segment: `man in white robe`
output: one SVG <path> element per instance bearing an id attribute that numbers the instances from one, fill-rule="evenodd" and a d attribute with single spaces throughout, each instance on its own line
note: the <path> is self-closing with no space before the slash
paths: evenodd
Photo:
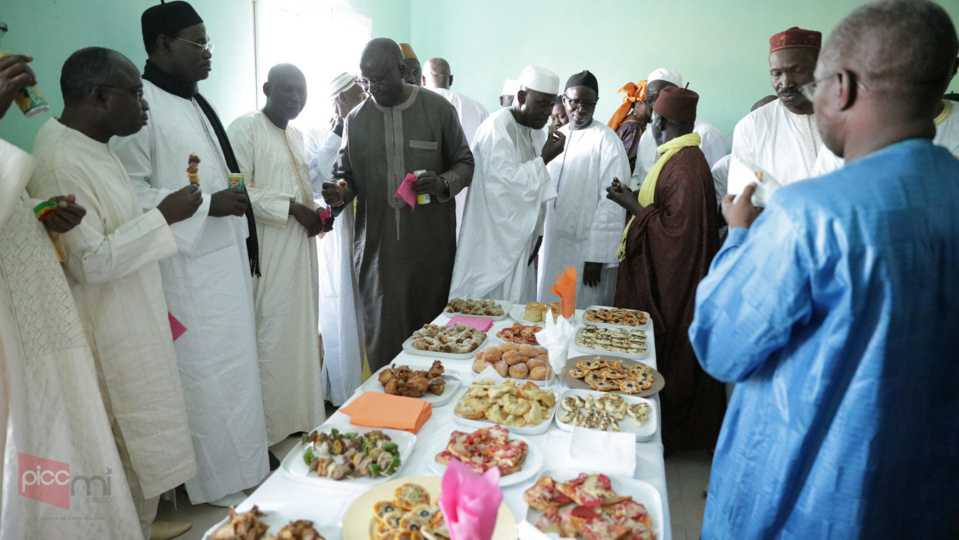
<path id="1" fill-rule="evenodd" d="M 710 167 L 731 151 L 721 131 L 711 123 L 701 118 L 697 117 L 695 121 L 693 131 L 701 136 L 700 148 L 703 152 Z M 639 189 L 644 179 L 659 158 L 658 147 L 650 131 L 646 130 L 641 137 L 637 153 L 637 163 L 630 184 L 631 189 Z M 671 86 L 683 87 L 683 80 L 681 74 L 672 68 L 657 68 L 647 76 L 646 103 L 647 109 L 651 111 L 662 89 Z"/>
<path id="2" fill-rule="evenodd" d="M 506 79 L 502 88 L 499 100 L 502 107 L 511 107 L 518 90 L 519 81 L 512 79 Z"/>
<path id="3" fill-rule="evenodd" d="M 60 119 L 50 119 L 41 127 L 33 148 L 38 164 L 28 190 L 39 199 L 70 192 L 89 213 L 79 226 L 64 235 L 67 277 L 96 362 L 104 403 L 145 538 L 149 536 L 160 495 L 195 476 L 196 468 L 158 261 L 177 253 L 177 244 L 169 225 L 192 216 L 202 200 L 198 188 L 184 181 L 184 188 L 167 196 L 156 208 L 144 213 L 126 171 L 107 143 L 111 137 L 131 135 L 145 126 L 147 107 L 142 100 L 142 82 L 134 65 L 119 53 L 101 48 L 87 48 L 72 54 L 62 68 L 61 83 L 65 107 Z"/>
<path id="4" fill-rule="evenodd" d="M 263 110 L 241 116 L 230 125 L 228 133 L 247 186 L 257 223 L 257 236 L 261 240 L 260 263 L 262 276 L 254 280 L 254 302 L 256 313 L 258 355 L 268 441 L 272 446 L 295 432 L 312 430 L 326 420 L 317 334 L 319 303 L 316 235 L 326 228 L 316 211 L 301 131 L 289 122 L 299 115 L 306 103 L 306 79 L 299 69 L 289 64 L 280 64 L 271 69 L 263 89 L 268 99 Z"/>
<path id="5" fill-rule="evenodd" d="M 556 197 L 556 191 L 545 166 L 562 152 L 566 136 L 558 131 L 547 138 L 542 129 L 549 120 L 559 83 L 558 76 L 549 70 L 534 66 L 526 66 L 519 81 L 520 88 L 512 105 L 495 112 L 480 126 L 471 149 L 475 160 L 474 182 L 467 201 L 461 237 L 454 267 L 450 297 L 499 299 L 514 302 L 528 302 L 536 299 L 536 275 L 533 264 L 543 231 L 545 202 Z"/>
<path id="6" fill-rule="evenodd" d="M 453 76 L 448 62 L 442 58 L 430 58 L 425 65 L 425 70 L 422 76 L 424 86 L 446 98 L 455 108 L 462 128 L 469 144 L 473 144 L 475 134 L 480 125 L 488 118 L 489 114 L 483 105 L 467 96 L 452 90 Z M 456 210 L 457 239 L 460 234 L 463 216 L 469 189 L 467 186 L 455 196 Z"/>
<path id="7" fill-rule="evenodd" d="M 101 396 L 95 366 L 72 295 L 47 230 L 62 233 L 79 224 L 84 211 L 67 197 L 42 224 L 32 210 L 40 201 L 29 198 L 25 188 L 37 163 L 30 155 L 0 139 L 0 470 L 0 538 L 71 538 L 138 539 L 143 537 Z M 19 490 L 40 488 L 32 474 L 34 465 L 21 457 L 53 460 L 69 466 L 72 477 L 91 477 L 89 495 L 80 481 L 74 497 L 66 492 L 68 506 L 50 504 L 52 500 L 22 495 Z M 0 58 L 0 117 L 4 116 L 16 93 L 37 80 L 26 64 L 32 57 L 12 55 Z M 107 480 L 110 484 L 110 504 L 102 504 Z"/>
<path id="8" fill-rule="evenodd" d="M 954 101 L 942 99 L 937 116 L 933 119 L 936 127 L 936 134 L 933 140 L 933 144 L 942 146 L 959 159 L 959 112 L 955 111 L 956 105 Z M 837 156 L 824 145 L 821 148 L 811 176 L 815 177 L 824 175 L 844 167 L 845 161 Z"/>
<path id="9" fill-rule="evenodd" d="M 171 313 L 188 329 L 175 343 L 175 347 L 197 462 L 197 476 L 185 484 L 192 504 L 236 505 L 247 497 L 241 490 L 258 484 L 269 472 L 268 450 L 258 368 L 251 275 L 256 243 L 245 241 L 256 232 L 243 217 L 249 202 L 244 190 L 229 189 L 228 174 L 239 169 L 222 124 L 205 98 L 197 92 L 196 82 L 210 75 L 211 44 L 201 19 L 187 2 L 173 2 L 148 8 L 142 19 L 145 43 L 149 56 L 144 73 L 144 95 L 151 107 L 151 122 L 134 136 L 112 139 L 110 144 L 123 163 L 138 192 L 143 209 L 152 209 L 171 191 L 183 187 L 189 156 L 195 153 L 201 160 L 197 171 L 204 201 L 194 216 L 171 226 L 180 252 L 160 263 L 167 303 Z"/>
<path id="10" fill-rule="evenodd" d="M 342 406 L 362 383 L 363 363 L 362 316 L 353 263 L 353 239 L 354 213 L 348 211 L 340 214 L 332 231 L 326 234 L 318 249 L 319 285 L 319 299 L 322 306 L 319 312 L 319 324 L 323 339 L 323 389 L 325 398 L 335 406 Z M 306 146 L 306 158 L 310 167 L 310 176 L 315 198 L 321 197 L 322 183 L 332 181 L 332 169 L 341 145 L 345 119 L 349 112 L 364 101 L 367 95 L 356 82 L 356 74 L 342 73 L 330 82 L 329 95 L 334 111 L 331 129 L 312 127 Z"/>
<path id="11" fill-rule="evenodd" d="M 821 43 L 821 33 L 793 27 L 770 38 L 770 52 L 769 59 L 771 82 L 779 99 L 757 109 L 741 120 L 734 129 L 732 155 L 750 165 L 757 166 L 769 174 L 782 186 L 810 177 L 822 142 L 816 123 L 812 104 L 800 90 L 801 86 L 813 81 L 813 75 Z"/>
<path id="12" fill-rule="evenodd" d="M 625 209 L 606 197 L 606 189 L 614 179 L 626 179 L 631 174 L 625 148 L 616 132 L 604 124 L 593 120 L 598 94 L 598 81 L 588 70 L 569 77 L 562 100 L 570 122 L 558 130 L 566 136 L 566 146 L 562 154 L 548 164 L 547 168 L 558 194 L 557 198 L 547 203 L 542 263 L 540 269 L 538 299 L 545 303 L 559 301 L 559 297 L 548 289 L 570 264 L 577 270 L 576 307 L 582 309 L 592 305 L 613 305 L 619 261 L 616 253 L 619 246 L 626 217 Z"/>

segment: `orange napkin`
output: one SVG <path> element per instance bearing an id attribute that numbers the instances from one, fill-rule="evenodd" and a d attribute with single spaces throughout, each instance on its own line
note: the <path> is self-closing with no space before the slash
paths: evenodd
<path id="1" fill-rule="evenodd" d="M 569 319 L 574 315 L 575 311 L 577 272 L 573 266 L 568 266 L 564 273 L 557 276 L 557 280 L 556 284 L 550 287 L 550 291 L 557 295 L 561 300 L 561 311 L 563 317 Z"/>
<path id="2" fill-rule="evenodd" d="M 431 416 L 431 403 L 420 399 L 391 395 L 379 392 L 364 392 L 352 402 L 339 410 L 350 417 L 350 423 L 354 425 L 369 427 L 400 429 L 416 433 Z"/>

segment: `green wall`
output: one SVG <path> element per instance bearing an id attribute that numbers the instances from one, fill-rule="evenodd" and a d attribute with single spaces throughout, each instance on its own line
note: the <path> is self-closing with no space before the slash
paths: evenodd
<path id="1" fill-rule="evenodd" d="M 676 69 L 700 96 L 699 115 L 717 125 L 727 136 L 756 100 L 773 93 L 768 77 L 768 37 L 793 25 L 828 33 L 848 12 L 865 2 L 854 0 L 810 0 L 787 2 L 779 0 L 537 0 L 521 2 L 510 0 L 412 0 L 412 44 L 421 60 L 438 55 L 448 60 L 455 76 L 453 88 L 481 102 L 491 111 L 498 107 L 498 96 L 505 78 L 517 78 L 525 64 L 536 64 L 555 71 L 561 78 L 561 89 L 569 75 L 587 68 L 597 76 L 601 95 L 595 116 L 605 123 L 623 100 L 615 91 L 628 81 L 641 81 L 655 68 L 666 66 Z M 955 22 L 959 23 L 959 0 L 940 1 Z"/>
<path id="2" fill-rule="evenodd" d="M 0 0 L 0 20 L 8 24 L 10 31 L 0 44 L 0 50 L 34 55 L 35 59 L 31 65 L 38 77 L 38 86 L 50 103 L 53 115 L 59 115 L 63 105 L 59 90 L 59 74 L 63 63 L 74 50 L 89 46 L 102 46 L 118 50 L 129 57 L 139 67 L 146 61 L 140 28 L 140 13 L 160 0 Z M 253 0 L 190 0 L 207 25 L 208 32 L 216 45 L 211 76 L 200 84 L 201 90 L 217 108 L 225 125 L 255 107 L 256 89 L 254 69 Z M 410 0 L 341 0 L 340 3 L 373 20 L 373 35 L 389 36 L 401 41 L 410 40 Z M 36 132 L 49 115 L 27 120 L 14 105 L 0 121 L 0 137 L 30 151 Z M 318 54 L 335 54 L 335 51 L 318 51 Z"/>

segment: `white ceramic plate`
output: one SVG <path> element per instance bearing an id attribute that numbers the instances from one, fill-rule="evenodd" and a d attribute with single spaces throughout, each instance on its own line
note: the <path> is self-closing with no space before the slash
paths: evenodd
<path id="1" fill-rule="evenodd" d="M 455 312 L 447 312 L 444 307 L 442 314 L 451 318 L 455 316 L 486 318 L 496 321 L 501 321 L 505 319 L 510 315 L 510 311 L 513 306 L 511 302 L 503 300 L 492 300 L 503 308 L 503 315 L 498 316 L 480 315 L 467 314 Z"/>
<path id="2" fill-rule="evenodd" d="M 451 400 L 462 385 L 460 379 L 446 372 L 443 377 L 447 382 L 443 394 L 439 395 L 428 392 L 418 398 L 431 403 L 433 407 L 438 407 L 446 404 Z M 365 382 L 358 388 L 358 392 L 370 391 L 384 393 L 385 389 L 378 379 L 380 373 L 391 366 L 386 366 L 375 373 Z M 409 366 L 414 370 L 421 370 L 425 371 L 429 368 L 420 368 Z"/>
<path id="3" fill-rule="evenodd" d="M 630 495 L 635 502 L 643 504 L 650 516 L 652 523 L 652 527 L 657 539 L 662 539 L 664 534 L 663 511 L 661 496 L 658 490 L 648 483 L 632 478 L 607 475 L 611 481 L 611 487 L 619 495 Z M 575 478 L 579 475 L 579 471 L 563 470 L 547 470 L 537 477 L 537 481 L 544 476 L 551 476 L 555 481 L 564 482 Z M 539 510 L 527 506 L 526 520 L 535 525 L 536 522 L 543 513 Z M 554 532 L 545 535 L 552 540 L 558 540 L 560 536 Z"/>
<path id="4" fill-rule="evenodd" d="M 524 318 L 526 304 L 517 304 L 512 307 L 509 313 L 510 318 L 516 321 L 527 325 L 534 324 L 545 325 L 545 321 L 530 321 Z M 575 320 L 570 319 L 571 323 L 575 324 Z"/>
<path id="5" fill-rule="evenodd" d="M 511 328 L 515 324 L 509 321 L 509 324 L 493 326 L 488 333 L 489 342 L 494 342 L 495 344 L 506 343 L 508 342 L 500 337 L 496 334 L 504 329 Z M 521 324 L 528 326 L 538 326 L 541 328 L 545 327 L 544 323 L 522 322 Z M 530 344 L 534 346 L 539 346 L 537 341 L 537 343 Z"/>
<path id="6" fill-rule="evenodd" d="M 423 476 L 396 479 L 373 488 L 365 492 L 352 503 L 345 513 L 342 523 L 342 540 L 370 540 L 370 524 L 372 519 L 373 507 L 376 502 L 392 500 L 395 490 L 403 484 L 412 483 L 422 486 L 430 493 L 431 501 L 435 501 L 440 495 L 441 477 Z M 504 502 L 500 505 L 494 530 L 492 536 L 492 540 L 512 540 L 516 538 L 516 522 L 515 518 Z"/>
<path id="7" fill-rule="evenodd" d="M 619 422 L 620 432 L 635 433 L 638 442 L 646 441 L 654 436 L 658 428 L 658 415 L 655 402 L 645 398 L 619 394 L 629 404 L 647 403 L 651 408 L 650 419 L 640 427 L 635 424 L 631 416 L 627 415 Z M 566 431 L 572 431 L 573 425 L 561 421 L 561 417 L 567 412 L 562 407 L 562 402 L 565 397 L 576 395 L 585 398 L 588 394 L 595 400 L 610 394 L 590 390 L 568 389 L 559 397 L 555 415 L 554 415 L 557 426 Z M 600 430 L 598 428 L 586 428 Z"/>
<path id="8" fill-rule="evenodd" d="M 325 537 L 330 537 L 334 535 L 335 531 L 331 530 L 331 526 L 321 527 L 315 518 L 310 516 L 286 514 L 282 509 L 284 505 L 277 503 L 268 503 L 257 505 L 259 510 L 267 515 L 259 519 L 260 522 L 269 526 L 269 528 L 263 536 L 276 535 L 280 529 L 293 521 L 303 519 L 307 519 L 313 521 L 313 528 L 318 532 Z M 224 509 L 223 513 L 227 515 L 203 534 L 203 540 L 208 540 L 214 533 L 228 522 L 228 510 Z M 241 504 L 239 508 L 238 513 L 248 512 L 252 509 L 252 505 L 246 504 Z"/>
<path id="9" fill-rule="evenodd" d="M 528 425 L 521 427 L 508 426 L 504 425 L 511 433 L 526 435 L 538 435 L 546 432 L 552 423 L 552 418 L 546 420 L 545 418 L 540 424 L 533 426 Z M 481 420 L 474 420 L 465 418 L 461 416 L 454 411 L 453 416 L 454 422 L 473 429 L 486 428 L 496 425 L 496 423 L 485 419 Z M 557 409 L 555 407 L 548 410 L 552 416 L 556 414 Z"/>
<path id="10" fill-rule="evenodd" d="M 631 329 L 635 329 L 647 331 L 648 334 L 651 330 L 649 322 L 643 325 L 633 327 L 629 326 L 619 325 L 586 320 L 586 310 L 603 309 L 618 309 L 611 306 L 592 305 L 587 307 L 580 315 L 580 322 L 586 325 L 586 324 L 595 325 L 599 327 L 611 328 L 622 329 L 620 328 Z M 648 321 L 652 319 L 651 318 L 648 312 L 642 312 L 646 314 Z M 632 311 L 642 311 L 640 310 L 629 310 Z"/>
<path id="11" fill-rule="evenodd" d="M 513 434 L 511 428 L 506 428 L 511 431 L 510 438 L 526 442 L 528 449 L 527 456 L 520 471 L 500 478 L 500 488 L 524 482 L 532 478 L 544 466 L 544 457 L 541 450 L 527 439 Z M 445 450 L 450 440 L 449 435 L 435 439 L 427 448 L 425 455 L 430 470 L 441 476 L 445 473 L 447 466 L 436 461 L 435 456 Z"/>
<path id="12" fill-rule="evenodd" d="M 402 346 L 403 350 L 410 354 L 421 356 L 426 356 L 437 359 L 462 360 L 472 360 L 478 351 L 482 349 L 488 342 L 489 338 L 487 333 L 487 338 L 480 344 L 478 348 L 471 352 L 460 354 L 435 352 L 416 349 L 412 346 L 413 338 L 412 336 L 405 341 Z"/>
<path id="13" fill-rule="evenodd" d="M 572 346 L 575 350 L 589 354 L 616 354 L 625 356 L 630 358 L 643 359 L 649 357 L 651 351 L 655 344 L 647 331 L 646 336 L 646 352 L 637 354 L 618 351 L 610 351 L 585 347 L 578 345 L 581 336 L 586 327 L 581 327 L 576 332 L 573 339 Z M 600 328 L 622 330 L 626 329 L 626 327 L 615 327 L 595 325 Z M 646 332 L 645 330 L 633 328 L 628 330 L 640 330 Z M 593 325 L 593 323 L 586 323 L 589 325 Z"/>
<path id="14" fill-rule="evenodd" d="M 280 468 L 287 475 L 296 480 L 308 483 L 317 483 L 334 486 L 345 484 L 352 484 L 369 486 L 378 484 L 397 476 L 407 464 L 416 442 L 416 436 L 408 432 L 400 430 L 363 427 L 349 424 L 325 424 L 317 428 L 322 432 L 329 432 L 333 429 L 337 429 L 342 433 L 366 433 L 378 430 L 389 436 L 392 441 L 398 445 L 401 462 L 400 466 L 392 477 L 377 478 L 375 479 L 367 477 L 353 479 L 335 480 L 319 476 L 309 470 L 309 466 L 303 459 L 308 445 L 302 442 L 298 443 L 284 458 Z"/>

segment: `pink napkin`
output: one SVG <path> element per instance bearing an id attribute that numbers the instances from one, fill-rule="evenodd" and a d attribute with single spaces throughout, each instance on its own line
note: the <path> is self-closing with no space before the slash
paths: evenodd
<path id="1" fill-rule="evenodd" d="M 408 173 L 396 192 L 394 196 L 401 198 L 411 207 L 411 211 L 415 211 L 416 201 L 416 194 L 412 187 L 412 183 L 416 181 L 417 176 L 411 173 Z"/>
<path id="2" fill-rule="evenodd" d="M 494 466 L 481 476 L 471 471 L 456 459 L 452 459 L 443 475 L 438 503 L 450 533 L 451 540 L 490 540 L 496 525 L 497 516 L 503 495 L 499 487 L 500 471 Z"/>
<path id="3" fill-rule="evenodd" d="M 485 332 L 489 331 L 493 324 L 493 320 L 489 318 L 478 317 L 460 316 L 459 315 L 451 318 L 446 326 L 453 327 L 458 323 L 460 323 Z"/>
<path id="4" fill-rule="evenodd" d="M 176 341 L 182 334 L 186 332 L 187 328 L 177 319 L 170 313 L 168 312 L 169 323 L 170 323 L 173 341 Z"/>

